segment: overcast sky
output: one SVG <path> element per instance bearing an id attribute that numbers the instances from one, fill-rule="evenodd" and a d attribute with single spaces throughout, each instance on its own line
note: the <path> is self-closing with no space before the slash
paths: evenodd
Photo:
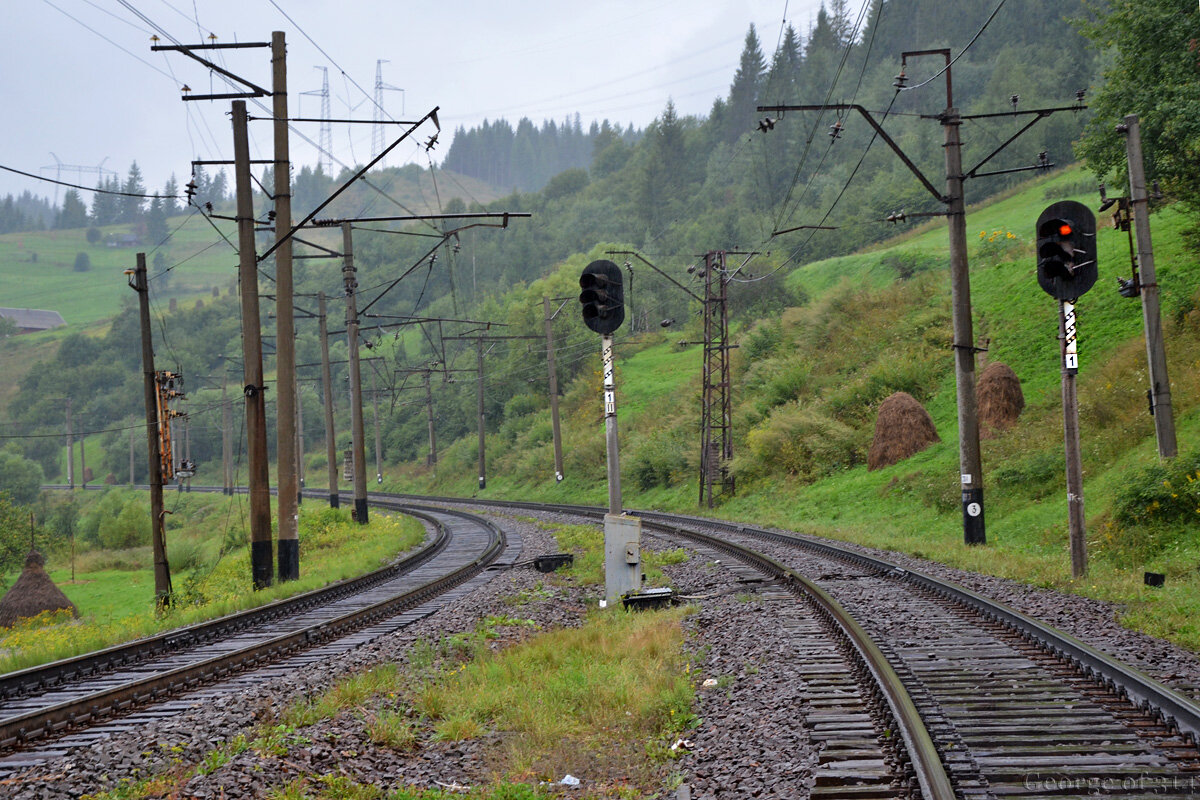
<path id="1" fill-rule="evenodd" d="M 218 43 L 268 42 L 274 29 L 287 33 L 290 116 L 320 116 L 320 92 L 322 66 L 328 68 L 332 116 L 371 120 L 377 60 L 383 59 L 382 82 L 402 90 L 384 92 L 385 111 L 393 119 L 416 119 L 437 105 L 444 134 L 434 157 L 444 156 L 454 129 L 492 119 L 560 120 L 578 111 L 584 124 L 603 119 L 644 128 L 673 99 L 680 114 L 707 114 L 714 98 L 727 93 L 749 25 L 754 22 L 769 58 L 785 18 L 805 34 L 821 0 L 602 0 L 585 3 L 578 0 L 146 0 L 8 0 L 0 35 L 4 63 L 0 98 L 5 120 L 0 138 L 0 165 L 88 186 L 96 185 L 98 165 L 124 179 L 135 159 L 150 189 L 160 189 L 172 173 L 185 184 L 192 159 L 229 159 L 233 155 L 228 100 L 181 102 L 182 83 L 199 93 L 231 91 L 223 81 L 180 53 L 150 52 L 152 34 L 189 45 L 216 35 Z M 333 126 L 333 165 L 363 163 L 372 156 L 373 125 Z M 213 59 L 260 86 L 271 87 L 268 50 L 243 49 L 214 52 Z M 316 164 L 319 125 L 297 122 L 290 141 L 295 164 Z M 30 190 L 54 199 L 55 186 L 0 171 L 0 196 Z M 252 158 L 267 158 L 272 141 L 268 122 L 251 123 Z M 386 163 L 428 163 L 416 141 L 398 146 Z M 251 100 L 250 114 L 263 116 L 268 105 L 256 110 Z"/>

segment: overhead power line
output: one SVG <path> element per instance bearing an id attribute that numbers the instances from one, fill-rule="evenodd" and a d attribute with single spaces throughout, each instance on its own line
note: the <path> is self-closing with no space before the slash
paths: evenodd
<path id="1" fill-rule="evenodd" d="M 41 181 L 49 183 L 96 193 L 103 194 L 144 199 L 181 199 L 183 195 L 175 195 L 157 194 L 151 195 L 102 189 L 97 187 L 89 187 L 44 177 L 3 165 L 0 165 L 0 169 Z"/>

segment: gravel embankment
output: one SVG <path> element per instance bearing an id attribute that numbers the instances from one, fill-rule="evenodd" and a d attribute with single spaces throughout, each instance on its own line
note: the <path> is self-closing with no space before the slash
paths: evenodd
<path id="1" fill-rule="evenodd" d="M 697 685 L 706 678 L 720 679 L 720 686 L 698 689 L 699 727 L 687 735 L 679 758 L 662 764 L 658 797 L 674 797 L 676 784 L 685 781 L 693 798 L 741 797 L 784 798 L 807 797 L 817 752 L 800 722 L 805 711 L 805 684 L 790 671 L 798 658 L 787 633 L 777 625 L 765 605 L 734 592 L 737 585 L 731 573 L 696 558 L 666 569 L 678 593 L 702 596 L 696 613 L 688 618 Z M 406 666 L 413 644 L 473 630 L 484 617 L 502 615 L 532 619 L 541 629 L 580 625 L 602 590 L 560 586 L 528 567 L 502 573 L 455 606 L 439 610 L 396 635 L 374 642 L 330 664 L 308 666 L 283 679 L 238 690 L 138 730 L 118 734 L 38 767 L 0 787 L 0 796 L 23 800 L 73 798 L 163 773 L 187 771 L 237 735 L 256 736 L 293 698 L 316 695 L 341 676 L 387 661 Z M 264 756 L 248 750 L 207 775 L 194 775 L 179 791 L 180 798 L 260 798 L 305 775 L 343 776 L 388 790 L 402 786 L 447 787 L 486 784 L 493 776 L 488 750 L 493 738 L 457 743 L 434 742 L 424 733 L 413 751 L 399 751 L 371 743 L 361 713 L 345 713 L 284 737 L 278 752 Z M 877 553 L 905 567 L 944 577 L 1040 618 L 1173 684 L 1200 685 L 1200 659 L 1179 647 L 1121 628 L 1113 605 L 956 570 L 894 553 Z M 557 551 L 552 537 L 523 517 L 498 520 L 524 537 L 525 557 Z M 623 776 L 590 774 L 587 762 L 570 772 L 584 783 L 581 789 L 562 789 L 567 797 L 618 785 Z M 531 634 L 528 627 L 504 627 L 499 647 Z M 646 536 L 645 549 L 664 546 L 656 537 Z"/>

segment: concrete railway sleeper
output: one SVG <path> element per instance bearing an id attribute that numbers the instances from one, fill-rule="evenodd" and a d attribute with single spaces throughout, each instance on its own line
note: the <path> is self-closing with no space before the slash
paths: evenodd
<path id="1" fill-rule="evenodd" d="M 360 589 L 354 594 L 342 585 L 316 599 L 317 591 L 289 606 L 290 615 L 277 608 L 270 615 L 258 615 L 256 626 L 227 618 L 221 633 L 179 635 L 178 631 L 163 635 L 159 657 L 147 657 L 145 643 L 132 643 L 130 650 L 136 669 L 117 672 L 97 666 L 121 662 L 120 648 L 110 648 L 99 660 L 81 656 L 69 670 L 56 663 L 45 667 L 49 678 L 38 678 L 38 668 L 27 669 L 10 685 L 27 687 L 0 705 L 0 750 L 22 750 L 0 759 L 0 775 L 39 762 L 38 754 L 26 752 L 30 745 L 101 723 L 106 719 L 216 680 L 223 680 L 320 644 L 355 638 L 354 632 L 389 625 L 390 621 L 477 576 L 494 564 L 515 560 L 502 529 L 474 515 L 383 500 L 379 504 L 423 518 L 438 530 L 433 542 L 412 557 L 372 575 L 370 581 L 354 582 Z M 191 641 L 191 648 L 166 648 L 167 642 Z M 29 686 L 54 686 L 32 694 Z M 46 752 L 60 752 L 50 743 Z"/>
<path id="2" fill-rule="evenodd" d="M 847 609 L 878 646 L 883 662 L 893 670 L 920 716 L 956 794 L 961 797 L 1055 796 L 1096 794 L 1190 796 L 1200 793 L 1200 707 L 1194 701 L 1069 635 L 970 590 L 824 540 L 714 520 L 634 510 L 646 528 L 733 551 L 740 547 L 758 551 L 758 562 L 807 582 Z M 477 504 L 598 518 L 604 509 L 571 506 L 473 501 Z M 462 504 L 453 498 L 422 498 Z M 888 707 L 895 718 L 896 704 L 889 700 Z"/>

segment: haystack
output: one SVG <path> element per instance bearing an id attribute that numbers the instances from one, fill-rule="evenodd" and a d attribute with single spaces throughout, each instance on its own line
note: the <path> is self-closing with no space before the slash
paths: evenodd
<path id="1" fill-rule="evenodd" d="M 885 399 L 879 407 L 874 436 L 868 455 L 868 469 L 873 470 L 895 464 L 926 448 L 931 444 L 940 440 L 930 416 L 916 399 L 904 392 L 897 392 Z"/>
<path id="2" fill-rule="evenodd" d="M 5 595 L 0 600 L 0 627 L 11 627 L 22 618 L 33 617 L 42 612 L 64 609 L 69 610 L 73 616 L 78 617 L 78 610 L 53 582 L 44 569 L 45 558 L 35 550 L 31 550 L 27 556 L 23 572 Z"/>
<path id="3" fill-rule="evenodd" d="M 986 437 L 993 436 L 1011 427 L 1016 421 L 1024 407 L 1025 403 L 1019 379 L 1011 368 L 1001 362 L 991 362 L 981 373 L 976 385 L 977 413 L 981 428 L 981 433 Z"/>

